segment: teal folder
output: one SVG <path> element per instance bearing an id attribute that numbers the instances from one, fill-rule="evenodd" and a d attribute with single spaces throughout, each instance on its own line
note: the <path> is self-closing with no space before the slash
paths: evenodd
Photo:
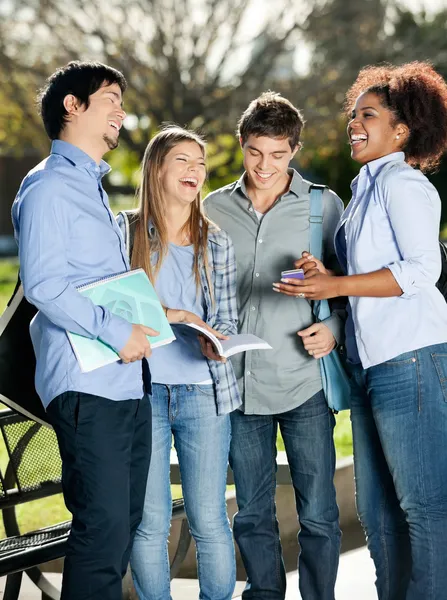
<path id="1" fill-rule="evenodd" d="M 145 325 L 160 332 L 159 336 L 153 337 L 148 336 L 152 349 L 167 344 L 176 339 L 152 284 L 143 269 L 137 269 L 124 273 L 108 277 L 87 285 L 77 288 L 81 294 L 88 297 L 94 304 L 105 307 L 113 313 L 132 323 Z M 119 360 L 118 354 L 109 346 L 97 339 L 91 339 L 71 332 L 67 332 L 69 338 L 82 372 L 88 372 Z"/>

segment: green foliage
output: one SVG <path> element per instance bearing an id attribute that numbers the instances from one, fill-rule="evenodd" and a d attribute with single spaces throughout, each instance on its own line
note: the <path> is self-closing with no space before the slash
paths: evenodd
<path id="1" fill-rule="evenodd" d="M 219 134 L 209 142 L 207 149 L 208 157 L 207 161 L 209 171 L 208 184 L 209 192 L 226 185 L 232 182 L 239 177 L 243 169 L 242 158 L 242 154 L 239 142 L 233 134 Z"/>

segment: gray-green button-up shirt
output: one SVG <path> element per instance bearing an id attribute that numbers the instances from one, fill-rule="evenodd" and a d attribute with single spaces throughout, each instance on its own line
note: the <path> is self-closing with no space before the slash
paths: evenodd
<path id="1" fill-rule="evenodd" d="M 235 248 L 237 265 L 237 291 L 239 315 L 239 332 L 252 333 L 269 342 L 273 350 L 248 351 L 231 358 L 243 399 L 243 409 L 246 414 L 276 414 L 294 409 L 322 389 L 319 362 L 307 354 L 297 332 L 311 325 L 314 321 L 310 304 L 306 299 L 285 296 L 272 290 L 272 283 L 280 281 L 281 271 L 292 268 L 304 250 L 309 250 L 309 187 L 311 183 L 305 180 L 294 170 L 290 170 L 292 178 L 289 190 L 279 198 L 268 212 L 259 220 L 246 190 L 244 175 L 237 181 L 208 195 L 204 202 L 207 215 L 231 236 Z M 323 200 L 324 209 L 323 224 L 323 261 L 328 268 L 335 268 L 336 264 L 333 236 L 343 208 L 340 198 L 330 190 L 325 190 Z M 334 313 L 325 323 L 332 331 L 338 342 L 342 333 L 343 321 Z"/>

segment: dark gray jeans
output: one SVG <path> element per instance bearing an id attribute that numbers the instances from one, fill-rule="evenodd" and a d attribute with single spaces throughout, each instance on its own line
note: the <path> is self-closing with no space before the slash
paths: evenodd
<path id="1" fill-rule="evenodd" d="M 61 600 L 122 600 L 122 578 L 125 574 L 136 529 L 141 520 L 151 448 L 151 407 L 149 398 L 114 401 L 88 394 L 68 391 L 53 400 L 46 410 L 57 436 L 62 460 L 62 480 L 65 503 L 73 516 L 72 529 L 68 540 L 64 569 Z"/>

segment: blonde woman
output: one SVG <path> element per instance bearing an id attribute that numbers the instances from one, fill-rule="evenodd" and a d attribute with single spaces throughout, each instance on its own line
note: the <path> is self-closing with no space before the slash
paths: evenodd
<path id="1" fill-rule="evenodd" d="M 213 348 L 190 329 L 175 325 L 176 341 L 155 351 L 149 361 L 153 384 L 152 407 L 153 411 L 152 458 L 147 485 L 143 519 L 137 531 L 131 558 L 131 565 L 136 590 L 141 600 L 170 600 L 170 583 L 167 545 L 171 518 L 170 455 L 172 437 L 178 454 L 186 512 L 192 534 L 196 542 L 200 596 L 204 600 L 230 600 L 235 586 L 235 564 L 233 540 L 226 512 L 225 493 L 227 465 L 230 440 L 230 412 L 240 405 L 240 398 L 231 364 L 215 354 Z M 153 282 L 171 323 L 194 322 L 211 328 L 220 339 L 237 332 L 236 285 L 236 270 L 233 246 L 228 236 L 208 220 L 202 212 L 200 194 L 206 175 L 204 142 L 197 134 L 171 125 L 159 132 L 148 145 L 142 164 L 142 178 L 131 260 L 132 268 L 143 267 Z"/>

